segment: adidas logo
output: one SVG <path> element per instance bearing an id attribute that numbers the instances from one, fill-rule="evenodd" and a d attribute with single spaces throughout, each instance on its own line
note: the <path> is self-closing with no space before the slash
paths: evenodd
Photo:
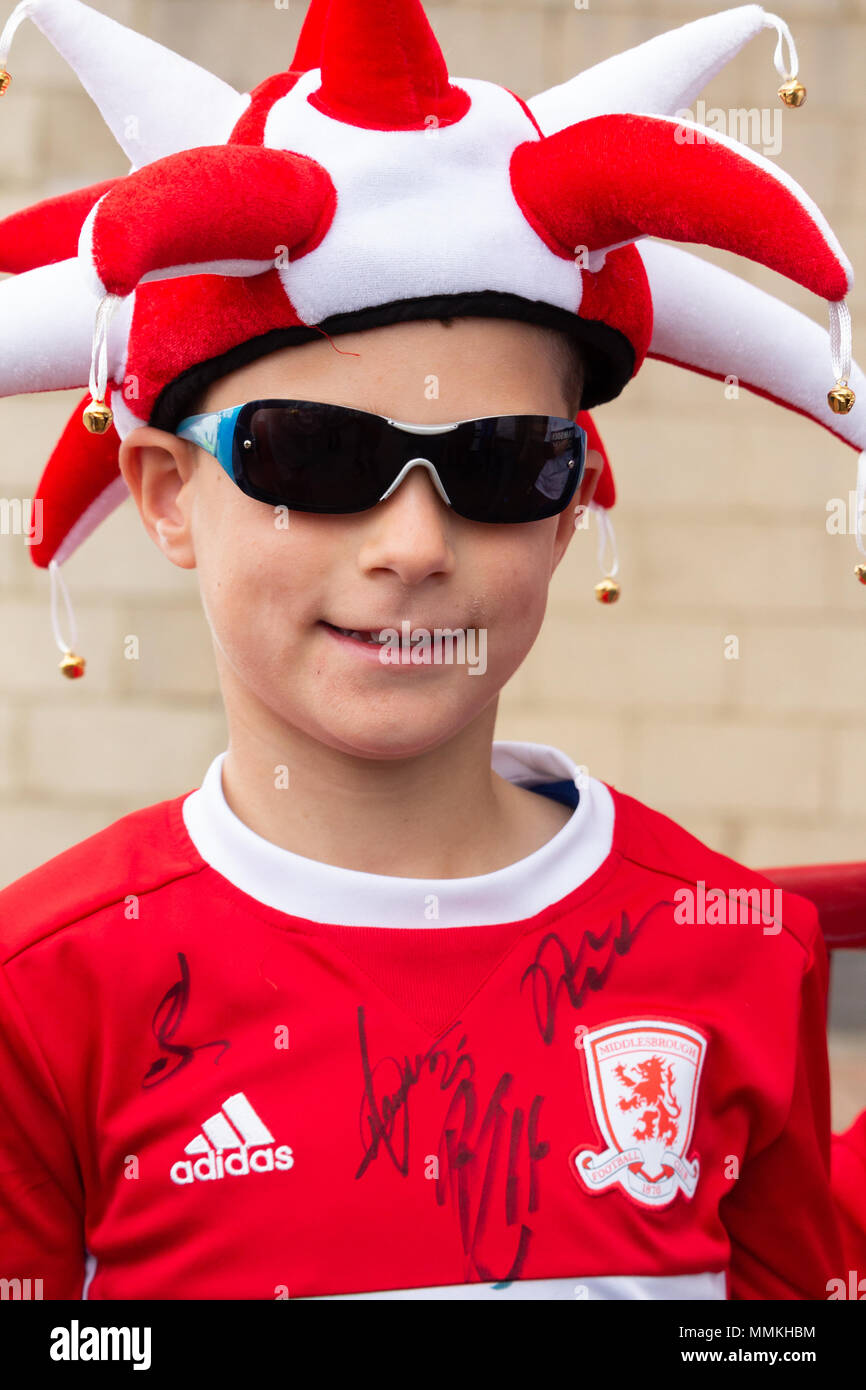
<path id="1" fill-rule="evenodd" d="M 284 1144 L 276 1146 L 274 1138 L 243 1093 L 239 1092 L 229 1097 L 218 1111 L 202 1124 L 202 1131 L 184 1149 L 185 1154 L 202 1156 L 175 1161 L 170 1170 L 171 1181 L 179 1185 L 221 1179 L 226 1176 L 246 1176 L 250 1174 L 290 1169 L 294 1162 L 292 1149 Z"/>

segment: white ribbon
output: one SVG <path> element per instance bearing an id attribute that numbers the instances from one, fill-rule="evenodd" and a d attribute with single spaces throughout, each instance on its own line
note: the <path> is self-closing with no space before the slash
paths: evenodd
<path id="1" fill-rule="evenodd" d="M 104 402 L 108 376 L 108 331 L 111 318 L 118 305 L 123 301 L 121 296 L 106 294 L 100 300 L 96 311 L 92 344 L 92 351 L 89 384 L 90 394 L 94 401 Z"/>
<path id="2" fill-rule="evenodd" d="M 69 594 L 59 566 L 57 560 L 53 559 L 49 562 L 49 572 L 51 583 L 51 619 L 54 638 L 62 654 L 73 652 L 77 643 L 77 628 Z M 57 593 L 58 587 L 62 590 L 66 606 L 69 625 L 72 635 L 71 644 L 66 643 L 61 635 L 57 611 Z"/>
<path id="3" fill-rule="evenodd" d="M 774 54 L 774 63 L 777 73 L 786 81 L 797 77 L 798 69 L 798 57 L 796 47 L 788 25 L 782 18 L 774 14 L 766 12 L 763 19 L 763 27 L 772 27 L 776 28 L 778 36 L 776 48 Z M 783 42 L 787 44 L 789 57 L 787 67 L 784 63 L 782 55 Z"/>
<path id="4" fill-rule="evenodd" d="M 836 381 L 848 382 L 852 367 L 852 332 L 850 311 L 845 299 L 838 301 L 829 301 L 831 358 Z"/>
<path id="5" fill-rule="evenodd" d="M 590 504 L 592 509 L 596 513 L 598 524 L 598 535 L 597 558 L 599 567 L 605 577 L 614 578 L 618 572 L 618 561 L 616 541 L 613 526 L 607 510 L 597 504 Z M 609 542 L 612 560 L 609 568 L 605 566 L 604 559 L 605 549 Z"/>

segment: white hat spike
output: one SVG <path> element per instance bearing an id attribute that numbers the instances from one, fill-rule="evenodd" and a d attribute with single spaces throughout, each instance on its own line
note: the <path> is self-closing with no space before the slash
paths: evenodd
<path id="1" fill-rule="evenodd" d="M 170 153 L 225 141 L 252 99 L 197 64 L 77 0 L 23 0 L 12 12 L 0 38 L 0 95 L 12 80 L 6 70 L 11 39 L 23 19 L 29 18 L 76 73 L 135 170 Z"/>
<path id="2" fill-rule="evenodd" d="M 866 493 L 866 422 L 858 412 L 850 410 L 856 395 L 849 384 L 852 380 L 861 394 L 866 392 L 866 376 L 853 358 L 850 312 L 846 300 L 827 301 L 830 320 L 829 334 L 810 317 L 762 289 L 683 248 L 649 238 L 641 241 L 640 252 L 649 280 L 653 304 L 653 330 L 648 356 L 704 373 L 758 391 L 806 415 L 858 450 L 856 538 L 859 553 L 866 558 L 863 534 L 863 500 Z M 837 386 L 826 392 L 820 363 L 829 346 Z M 856 567 L 857 578 L 866 585 L 866 564 Z"/>
<path id="3" fill-rule="evenodd" d="M 94 315 L 97 299 L 83 277 L 79 258 L 74 257 L 7 277 L 0 282 L 0 398 L 23 392 L 83 388 L 87 385 L 92 346 Z M 132 305 L 132 300 L 112 323 L 112 360 L 116 362 L 122 357 Z"/>
<path id="4" fill-rule="evenodd" d="M 13 37 L 23 20 L 31 17 L 31 13 L 33 0 L 21 0 L 9 17 L 0 34 L 0 96 L 7 90 L 11 81 L 11 77 L 7 70 L 8 57 Z"/>
<path id="5" fill-rule="evenodd" d="M 528 104 L 546 135 L 594 115 L 631 112 L 671 116 L 689 107 L 706 86 L 751 40 L 767 28 L 775 29 L 778 36 L 774 58 L 775 71 L 785 80 L 778 94 L 787 106 L 801 106 L 807 94 L 797 78 L 798 58 L 793 38 L 785 20 L 755 4 L 747 4 L 696 19 L 581 71 L 572 78 L 529 99 Z"/>
<path id="6" fill-rule="evenodd" d="M 639 252 L 648 276 L 653 305 L 653 324 L 649 355 L 723 379 L 729 377 L 811 417 L 857 450 L 866 449 L 866 421 L 858 411 L 836 412 L 829 408 L 824 362 L 829 354 L 837 380 L 846 376 L 860 394 L 866 392 L 866 376 L 851 355 L 850 316 L 846 300 L 828 301 L 830 333 L 807 315 L 776 296 L 690 250 L 649 237 L 640 241 Z"/>

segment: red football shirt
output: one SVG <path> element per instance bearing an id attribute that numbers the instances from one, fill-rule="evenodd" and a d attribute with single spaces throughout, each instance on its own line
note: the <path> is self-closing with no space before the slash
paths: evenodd
<path id="1" fill-rule="evenodd" d="M 813 906 L 707 847 L 663 815 L 578 770 L 565 755 L 539 745 L 494 744 L 494 768 L 522 785 L 579 783 L 579 800 L 566 827 L 535 854 L 489 876 L 430 882 L 362 874 L 313 863 L 257 837 L 224 803 L 218 757 L 198 790 L 128 814 L 0 892 L 0 1278 L 37 1281 L 45 1299 L 273 1299 L 389 1293 L 391 1297 L 825 1299 L 827 1280 L 845 1275 L 830 1185 L 829 1077 L 826 1044 L 827 957 Z"/>
<path id="2" fill-rule="evenodd" d="M 832 1180 L 834 1197 L 838 1214 L 848 1279 L 846 1296 L 856 1296 L 858 1300 L 866 1297 L 866 1110 L 864 1110 L 845 1132 L 832 1136 Z M 851 1292 L 852 1282 L 857 1286 L 856 1293 Z"/>

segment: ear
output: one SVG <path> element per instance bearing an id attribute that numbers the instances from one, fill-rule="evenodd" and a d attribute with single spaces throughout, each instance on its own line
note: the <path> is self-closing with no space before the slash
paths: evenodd
<path id="1" fill-rule="evenodd" d="M 585 529 L 588 518 L 587 508 L 592 500 L 604 466 L 604 458 L 598 450 L 588 449 L 583 479 L 569 507 L 559 516 L 555 540 L 551 576 L 560 562 L 576 529 Z"/>
<path id="2" fill-rule="evenodd" d="M 180 568 L 191 569 L 196 566 L 191 523 L 196 450 L 193 445 L 171 433 L 149 426 L 140 426 L 132 430 L 121 443 L 118 459 L 121 473 L 133 497 L 145 528 L 153 541 L 169 560 Z"/>

